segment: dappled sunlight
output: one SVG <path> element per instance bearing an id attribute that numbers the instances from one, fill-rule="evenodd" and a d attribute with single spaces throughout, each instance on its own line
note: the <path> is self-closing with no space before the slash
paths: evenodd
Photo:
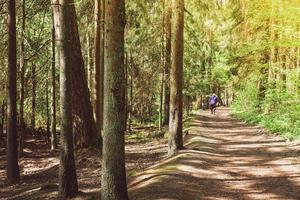
<path id="1" fill-rule="evenodd" d="M 180 151 L 180 154 L 164 160 L 159 164 L 152 167 L 142 173 L 129 177 L 129 189 L 132 199 L 140 200 L 150 197 L 155 200 L 162 199 L 170 199 L 174 198 L 178 200 L 203 199 L 219 200 L 252 199 L 291 199 L 295 200 L 300 198 L 300 162 L 298 155 L 299 146 L 288 145 L 286 141 L 277 136 L 273 136 L 256 126 L 252 127 L 243 123 L 239 123 L 229 117 L 228 110 L 224 110 L 217 116 L 212 117 L 206 112 L 201 112 L 194 122 L 189 134 L 185 139 L 185 145 L 187 149 Z"/>
<path id="2" fill-rule="evenodd" d="M 47 170 L 55 166 L 58 166 L 59 162 L 59 159 L 57 158 L 44 158 L 40 159 L 36 159 L 34 160 L 30 159 L 25 159 L 21 160 L 20 165 L 21 163 L 23 174 L 25 175 L 34 174 L 43 171 Z"/>

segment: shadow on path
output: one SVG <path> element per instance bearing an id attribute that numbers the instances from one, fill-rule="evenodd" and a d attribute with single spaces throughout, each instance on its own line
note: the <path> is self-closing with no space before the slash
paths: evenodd
<path id="1" fill-rule="evenodd" d="M 194 120 L 190 133 L 185 139 L 185 145 L 187 149 L 182 151 L 176 156 L 172 158 L 164 160 L 159 164 L 129 178 L 129 192 L 131 199 L 138 200 L 178 200 L 191 200 L 204 199 L 219 200 L 242 199 L 273 199 L 279 200 L 300 199 L 300 171 L 299 146 L 287 144 L 282 138 L 264 133 L 259 127 L 247 125 L 231 118 L 228 109 L 222 109 L 217 111 L 217 116 L 212 116 L 207 112 L 201 112 Z"/>

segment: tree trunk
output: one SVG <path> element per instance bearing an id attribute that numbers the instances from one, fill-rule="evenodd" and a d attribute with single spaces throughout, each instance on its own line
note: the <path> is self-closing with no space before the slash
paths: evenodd
<path id="1" fill-rule="evenodd" d="M 128 128 L 127 124 L 128 120 L 129 103 L 128 98 L 129 100 L 128 95 L 129 97 L 128 92 L 128 55 L 126 51 L 125 53 L 125 115 L 126 113 L 125 118 L 125 131 L 127 131 L 127 126 Z"/>
<path id="2" fill-rule="evenodd" d="M 93 115 L 93 111 L 87 82 L 84 68 L 84 64 L 81 49 L 79 35 L 78 30 L 76 13 L 74 4 L 73 0 L 70 0 L 69 13 L 69 20 L 67 21 L 72 33 L 71 38 L 72 44 L 71 42 L 70 54 L 72 65 L 72 69 L 71 73 L 72 77 L 72 91 L 73 113 L 73 122 L 75 134 L 77 137 L 82 139 L 82 141 L 77 141 L 79 146 L 86 147 L 93 145 L 96 146 L 99 142 L 97 135 L 96 124 Z"/>
<path id="3" fill-rule="evenodd" d="M 53 18 L 52 37 L 52 57 L 51 76 L 51 91 L 52 89 L 51 94 L 52 94 L 51 99 L 52 103 L 51 110 L 51 149 L 52 151 L 57 149 L 57 145 L 56 126 L 56 61 L 55 54 L 56 56 L 55 41 L 55 29 L 54 20 Z M 58 55 L 57 57 L 59 57 Z"/>
<path id="4" fill-rule="evenodd" d="M 73 42 L 68 44 L 70 45 L 69 52 L 70 60 L 72 67 L 71 75 L 72 81 L 72 103 L 73 123 L 73 129 L 75 136 L 79 139 L 75 141 L 78 146 L 84 147 L 88 147 L 92 145 L 97 146 L 99 144 L 99 140 L 97 136 L 97 131 L 95 121 L 94 119 L 92 106 L 85 71 L 84 63 L 82 55 L 79 34 L 78 30 L 77 19 L 74 1 L 72 0 L 68 0 L 69 3 L 68 8 L 68 14 L 69 18 L 66 25 L 70 28 L 70 41 Z"/>
<path id="5" fill-rule="evenodd" d="M 94 119 L 95 117 L 95 108 L 96 100 L 95 81 L 96 83 L 95 76 L 95 72 L 96 74 L 94 67 L 94 58 L 93 54 L 94 54 L 93 38 L 92 38 L 89 33 L 89 40 L 90 40 L 88 48 L 88 53 L 89 57 L 88 61 L 89 69 L 89 78 L 88 83 L 90 90 L 90 96 L 92 107 L 93 113 Z"/>
<path id="6" fill-rule="evenodd" d="M 163 124 L 165 125 L 169 124 L 170 102 L 170 76 L 171 56 L 171 17 L 172 13 L 171 10 L 171 6 L 169 2 L 167 1 L 166 5 L 167 5 L 165 22 L 166 40 L 165 60 L 165 69 L 164 76 L 165 74 L 164 95 L 164 120 Z"/>
<path id="7" fill-rule="evenodd" d="M 100 129 L 102 133 L 103 127 L 103 116 L 104 110 L 103 112 L 104 104 L 104 56 L 105 46 L 104 48 L 105 26 L 105 1 L 102 1 L 101 8 L 101 37 L 102 35 L 100 42 L 100 72 L 99 70 L 100 76 L 100 80 L 102 80 L 100 85 L 99 87 L 100 91 L 99 95 L 100 111 Z M 102 140 L 102 136 L 101 134 L 101 138 Z"/>
<path id="8" fill-rule="evenodd" d="M 74 69 L 72 53 L 72 45 L 75 42 L 73 36 L 72 23 L 69 23 L 74 13 L 74 2 L 71 0 L 52 0 L 54 17 L 55 28 L 56 36 L 56 45 L 59 52 L 60 76 L 60 105 L 61 127 L 61 134 L 60 156 L 59 179 L 59 199 L 65 199 L 75 197 L 78 191 L 78 188 L 76 172 L 74 156 L 73 138 L 72 119 L 72 99 L 71 84 L 73 83 L 71 79 L 71 73 L 72 69 Z"/>
<path id="9" fill-rule="evenodd" d="M 129 93 L 129 98 L 128 115 L 128 131 L 131 132 L 132 115 L 133 103 L 133 64 L 134 66 L 133 61 L 133 59 L 131 51 L 129 52 L 130 62 L 130 83 L 128 84 L 130 84 L 129 88 L 130 86 Z"/>
<path id="10" fill-rule="evenodd" d="M 162 129 L 164 113 L 162 112 L 164 112 L 163 107 L 164 109 L 164 90 L 166 82 L 165 78 L 165 26 L 165 0 L 163 0 L 163 4 L 162 19 L 162 29 L 163 31 L 161 41 L 162 48 L 161 51 L 161 78 L 160 95 L 159 113 L 159 130 L 161 130 Z"/>
<path id="11" fill-rule="evenodd" d="M 16 101 L 17 85 L 17 75 L 16 58 L 17 60 L 16 51 L 17 53 L 16 46 L 16 7 L 15 0 L 8 0 L 7 4 L 8 6 L 8 74 L 7 72 L 8 78 L 8 100 L 7 104 L 8 108 L 7 115 L 8 113 L 7 120 L 7 145 L 6 149 L 7 163 L 7 177 L 9 184 L 14 184 L 20 180 L 20 175 L 18 161 L 18 153 L 17 130 L 17 105 Z"/>
<path id="12" fill-rule="evenodd" d="M 183 53 L 184 45 L 183 47 L 184 19 L 184 0 L 173 0 L 172 3 L 173 12 L 172 21 L 172 54 L 170 76 L 170 113 L 169 130 L 168 155 L 171 156 L 177 153 L 177 151 L 183 148 L 182 128 L 182 124 L 183 112 L 182 114 L 183 107 L 182 97 L 183 75 Z"/>
<path id="13" fill-rule="evenodd" d="M 19 151 L 19 157 L 23 157 L 24 134 L 25 129 L 24 114 L 24 103 L 25 97 L 24 99 L 25 89 L 25 58 L 24 60 L 25 54 L 24 36 L 26 23 L 26 9 L 25 4 L 26 6 L 26 0 L 23 0 L 22 3 L 22 23 L 21 36 L 20 55 L 20 97 L 19 124 L 20 128 L 19 135 L 19 148 L 18 153 Z"/>
<path id="14" fill-rule="evenodd" d="M 95 0 L 95 44 L 94 42 L 95 50 L 95 61 L 94 59 L 96 73 L 95 74 L 96 86 L 95 90 L 96 90 L 96 121 L 98 133 L 99 137 L 101 141 L 99 142 L 102 142 L 102 138 L 101 131 L 102 133 L 103 115 L 103 80 L 104 74 L 103 63 L 102 58 L 103 60 L 103 44 L 102 35 L 103 31 L 102 20 L 101 21 L 102 17 L 101 7 L 103 7 L 101 3 L 101 0 Z"/>
<path id="15" fill-rule="evenodd" d="M 31 118 L 31 129 L 33 134 L 35 135 L 35 119 L 36 103 L 36 68 L 35 64 L 32 64 L 32 72 L 31 76 L 32 86 L 32 108 L 31 113 L 32 111 Z"/>
<path id="16" fill-rule="evenodd" d="M 160 96 L 159 111 L 159 130 L 161 130 L 163 125 L 163 100 L 164 96 L 163 98 L 164 94 L 163 95 L 164 91 L 164 73 L 163 64 L 162 66 L 161 80 L 160 91 Z M 161 62 L 163 62 L 162 60 Z"/>
<path id="17" fill-rule="evenodd" d="M 0 142 L 2 142 L 3 138 L 4 128 L 4 124 L 5 110 L 5 102 L 3 99 L 1 106 L 1 111 L 0 109 L 1 114 L 0 123 Z"/>
<path id="18" fill-rule="evenodd" d="M 46 126 L 47 142 L 48 144 L 52 143 L 50 141 L 50 118 L 49 103 L 49 73 L 47 69 L 47 73 L 46 88 L 46 111 L 47 119 Z"/>
<path id="19" fill-rule="evenodd" d="M 128 200 L 125 165 L 125 149 L 124 132 L 125 128 L 124 126 L 125 118 L 124 95 L 125 91 L 124 68 L 124 38 L 125 16 L 125 4 L 124 0 L 112 0 L 106 1 L 105 8 L 105 17 L 106 21 L 105 32 L 105 60 L 104 97 L 104 117 L 103 136 L 102 179 L 102 189 L 101 200 Z"/>

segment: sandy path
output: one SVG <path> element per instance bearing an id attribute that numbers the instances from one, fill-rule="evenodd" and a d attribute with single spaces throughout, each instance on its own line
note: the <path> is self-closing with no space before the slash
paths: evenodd
<path id="1" fill-rule="evenodd" d="M 216 116 L 212 116 L 207 112 L 201 112 L 194 121 L 188 136 L 185 139 L 186 150 L 181 151 L 179 155 L 173 158 L 164 160 L 163 162 L 129 178 L 129 183 L 130 195 L 132 200 L 176 200 L 192 200 L 203 199 L 211 200 L 250 199 L 285 200 L 300 199 L 300 172 L 299 145 L 287 143 L 281 138 L 276 136 L 264 133 L 259 127 L 249 126 L 230 118 L 228 109 L 219 109 Z"/>

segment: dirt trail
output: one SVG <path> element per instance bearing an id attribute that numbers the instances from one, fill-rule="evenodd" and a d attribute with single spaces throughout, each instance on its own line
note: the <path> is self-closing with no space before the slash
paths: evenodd
<path id="1" fill-rule="evenodd" d="M 129 188 L 131 199 L 136 200 L 178 200 L 195 200 L 199 199 L 216 200 L 225 200 L 236 199 L 240 200 L 255 199 L 281 200 L 300 199 L 300 172 L 299 145 L 285 142 L 282 138 L 268 134 L 258 127 L 250 126 L 230 118 L 228 109 L 219 109 L 216 116 L 212 116 L 207 112 L 202 112 L 197 116 L 193 123 L 189 134 L 185 139 L 186 150 L 181 151 L 179 155 L 173 158 L 165 160 L 159 164 L 129 178 Z"/>

